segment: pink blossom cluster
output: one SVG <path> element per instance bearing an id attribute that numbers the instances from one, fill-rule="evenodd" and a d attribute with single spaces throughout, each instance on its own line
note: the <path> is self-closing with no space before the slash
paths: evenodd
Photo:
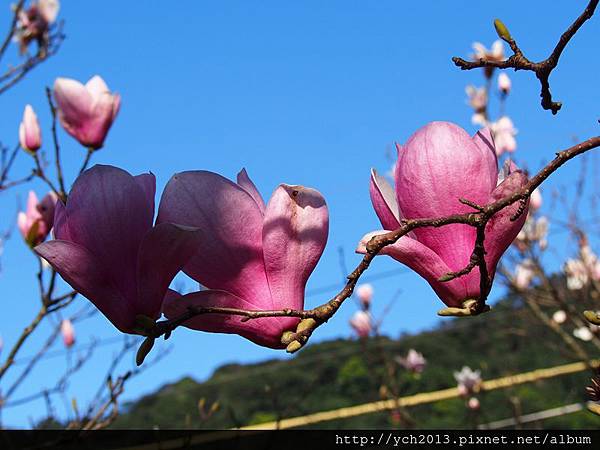
<path id="1" fill-rule="evenodd" d="M 152 172 L 134 176 L 117 167 L 97 165 L 83 172 L 74 183 L 66 201 L 51 194 L 39 202 L 32 192 L 26 211 L 19 215 L 19 227 L 27 243 L 75 289 L 90 300 L 121 332 L 145 334 L 149 324 L 162 317 L 175 320 L 195 308 L 210 307 L 256 310 L 303 310 L 305 285 L 323 253 L 327 239 L 329 217 L 325 198 L 314 189 L 298 185 L 280 184 L 266 203 L 244 169 L 239 173 L 235 182 L 209 171 L 187 171 L 173 175 L 162 193 L 155 218 L 155 178 Z M 399 227 L 403 219 L 437 217 L 471 211 L 459 200 L 465 198 L 482 206 L 510 195 L 524 185 L 528 177 L 512 163 L 506 162 L 502 171 L 498 170 L 496 139 L 489 127 L 470 137 L 462 128 L 448 122 L 434 122 L 418 130 L 398 151 L 393 186 L 372 170 L 370 188 L 371 201 L 384 229 L 364 236 L 356 251 L 363 254 L 371 237 Z M 447 306 L 459 306 L 480 296 L 479 269 L 450 281 L 440 281 L 443 276 L 466 266 L 473 250 L 475 228 L 456 223 L 443 228 L 418 228 L 381 251 L 411 268 L 426 279 Z M 95 76 L 85 84 L 59 77 L 53 86 L 58 116 L 65 131 L 91 151 L 101 148 L 120 107 L 120 95 L 111 93 L 102 78 Z M 300 319 L 292 317 L 267 317 L 244 321 L 238 316 L 211 312 L 186 319 L 182 325 L 196 330 L 238 334 L 262 346 L 283 349 L 282 334 L 295 329 Z M 499 259 L 522 228 L 527 211 L 516 220 L 510 220 L 520 205 L 514 204 L 496 213 L 486 225 L 486 262 L 489 275 L 493 278 Z M 356 292 L 361 308 L 350 321 L 358 336 L 367 337 L 374 328 L 370 307 L 374 291 L 371 285 L 360 285 Z M 27 105 L 19 132 L 22 147 L 34 155 L 41 146 L 40 126 L 32 108 Z M 172 280 L 181 270 L 206 289 L 183 295 L 169 288 Z M 424 364 L 423 356 L 412 351 L 403 364 L 418 373 Z M 43 242 L 53 228 L 54 240 Z"/>

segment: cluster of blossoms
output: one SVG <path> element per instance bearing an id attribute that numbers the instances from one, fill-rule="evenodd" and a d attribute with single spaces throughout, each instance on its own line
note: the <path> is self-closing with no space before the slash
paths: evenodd
<path id="1" fill-rule="evenodd" d="M 454 377 L 457 383 L 457 388 L 460 396 L 466 399 L 468 399 L 466 404 L 469 409 L 476 410 L 480 408 L 480 402 L 475 395 L 481 391 L 482 381 L 480 370 L 474 371 L 468 366 L 464 366 L 459 372 L 454 372 Z"/>
<path id="2" fill-rule="evenodd" d="M 504 152 L 513 153 L 517 147 L 515 136 L 517 131 L 510 117 L 503 115 L 494 121 L 490 120 L 488 108 L 490 94 L 488 91 L 488 87 L 494 72 L 493 68 L 486 67 L 484 71 L 484 75 L 486 79 L 486 85 L 482 87 L 478 87 L 471 85 L 466 86 L 467 102 L 473 110 L 472 121 L 473 124 L 484 127 L 489 127 L 494 137 L 495 143 L 495 150 L 499 158 Z M 483 59 L 490 61 L 501 61 L 505 59 L 503 43 L 499 39 L 493 43 L 491 50 L 489 50 L 478 41 L 473 44 L 474 53 L 471 58 L 476 61 Z M 503 103 L 512 89 L 512 83 L 509 77 L 503 72 L 497 77 L 497 90 Z"/>
<path id="3" fill-rule="evenodd" d="M 600 261 L 597 256 L 592 250 L 587 242 L 587 239 L 583 238 L 580 241 L 579 257 L 575 259 L 568 259 L 564 266 L 564 272 L 567 278 L 567 288 L 571 290 L 577 290 L 581 289 L 588 284 L 591 280 L 596 281 L 600 281 Z"/>
<path id="4" fill-rule="evenodd" d="M 55 22 L 60 8 L 60 4 L 58 0 L 39 0 L 31 3 L 29 8 L 19 10 L 14 39 L 19 45 L 20 51 L 22 54 L 26 53 L 31 42 L 37 42 L 39 51 L 43 52 L 47 48 L 49 40 L 48 34 L 50 26 Z"/>
<path id="5" fill-rule="evenodd" d="M 296 185 L 281 184 L 266 203 L 244 169 L 234 182 L 209 171 L 191 171 L 175 174 L 166 185 L 155 215 L 155 176 L 150 173 L 134 176 L 116 167 L 98 165 L 83 172 L 75 182 L 66 200 L 50 194 L 39 203 L 32 192 L 27 211 L 19 215 L 19 227 L 27 243 L 75 289 L 90 300 L 123 333 L 147 334 L 161 314 L 173 320 L 201 307 L 265 310 L 304 309 L 304 288 L 323 251 L 328 237 L 328 210 L 323 196 L 314 189 Z M 528 177 L 509 160 L 499 172 L 495 139 L 489 127 L 470 137 L 462 128 L 448 122 L 434 122 L 418 130 L 399 150 L 394 172 L 395 188 L 372 170 L 370 188 L 371 201 L 384 229 L 366 235 L 357 246 L 357 253 L 366 253 L 367 242 L 374 236 L 398 228 L 404 218 L 428 218 L 470 212 L 471 208 L 458 200 L 465 198 L 482 206 L 511 195 L 525 185 Z M 481 296 L 479 268 L 450 281 L 439 280 L 449 273 L 460 270 L 469 264 L 477 231 L 467 224 L 454 224 L 439 228 L 418 228 L 381 251 L 411 268 L 425 278 L 446 306 L 459 308 Z M 58 117 L 65 131 L 91 151 L 101 148 L 120 108 L 120 95 L 111 93 L 104 81 L 97 75 L 85 84 L 60 77 L 53 85 Z M 186 319 L 181 325 L 197 330 L 238 334 L 260 345 L 284 349 L 290 330 L 295 330 L 301 320 L 293 317 L 267 317 L 243 321 L 239 316 L 209 312 Z M 528 205 L 517 220 L 510 220 L 520 207 L 515 203 L 493 215 L 485 227 L 485 260 L 489 276 L 493 279 L 499 259 L 517 235 L 526 218 Z M 356 288 L 361 308 L 350 321 L 358 336 L 367 337 L 374 328 L 370 307 L 374 289 L 368 284 Z M 27 105 L 19 130 L 20 144 L 35 157 L 42 144 L 40 127 L 33 108 Z M 168 287 L 180 270 L 208 289 L 182 295 Z M 415 372 L 422 370 L 423 356 L 413 351 L 405 360 L 406 367 Z M 53 227 L 55 240 L 43 242 Z"/>
<path id="6" fill-rule="evenodd" d="M 151 174 L 143 174 L 135 177 L 117 167 L 97 165 L 83 173 L 75 182 L 66 205 L 57 201 L 54 228 L 55 239 L 37 246 L 35 250 L 74 288 L 90 300 L 122 332 L 143 334 L 146 320 L 157 320 L 163 312 L 167 318 L 176 318 L 195 305 L 247 309 L 303 309 L 305 285 L 325 246 L 328 230 L 328 214 L 324 199 L 317 191 L 300 186 L 280 185 L 266 205 L 245 171 L 240 172 L 236 184 L 212 172 L 199 171 L 179 173 L 173 176 L 163 192 L 154 226 L 155 177 Z M 228 315 L 206 314 L 189 319 L 182 325 L 198 330 L 239 334 L 261 345 L 280 349 L 282 332 L 295 328 L 299 320 L 291 317 L 274 317 L 243 322 Z M 168 287 L 180 269 L 207 289 L 182 296 Z"/>

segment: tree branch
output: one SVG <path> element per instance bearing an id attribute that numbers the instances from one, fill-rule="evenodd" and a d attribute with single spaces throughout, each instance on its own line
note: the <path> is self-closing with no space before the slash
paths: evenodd
<path id="1" fill-rule="evenodd" d="M 457 214 L 439 218 L 409 219 L 402 220 L 401 227 L 393 231 L 373 237 L 366 245 L 367 252 L 361 261 L 351 274 L 347 276 L 348 281 L 341 291 L 328 302 L 309 310 L 244 310 L 232 308 L 208 307 L 190 307 L 186 313 L 174 319 L 159 321 L 152 327 L 145 330 L 147 338 L 139 349 L 137 361 L 140 365 L 151 349 L 154 339 L 163 336 L 167 339 L 175 328 L 194 316 L 202 314 L 223 314 L 241 316 L 243 321 L 267 317 L 297 317 L 302 319 L 295 332 L 285 332 L 282 341 L 287 347 L 288 352 L 295 352 L 305 344 L 313 331 L 332 317 L 347 298 L 351 297 L 358 280 L 369 267 L 376 255 L 385 247 L 396 242 L 403 236 L 417 228 L 430 227 L 440 227 L 451 224 L 465 224 L 477 228 L 477 237 L 469 264 L 455 275 L 460 276 L 470 272 L 475 266 L 479 267 L 481 279 L 480 286 L 481 297 L 466 304 L 463 313 L 454 315 L 476 315 L 488 309 L 485 303 L 491 287 L 491 282 L 485 262 L 485 250 L 483 244 L 485 237 L 485 225 L 496 213 L 518 201 L 526 201 L 533 191 L 553 173 L 569 160 L 592 149 L 600 147 L 600 136 L 596 136 L 562 151 L 556 153 L 556 157 L 527 182 L 523 188 L 509 196 L 484 206 L 475 205 L 476 212 Z"/>
<path id="2" fill-rule="evenodd" d="M 557 66 L 561 55 L 567 45 L 584 23 L 593 16 L 600 0 L 591 0 L 582 13 L 569 27 L 561 36 L 550 56 L 544 60 L 537 62 L 533 62 L 524 56 L 523 52 L 509 33 L 503 34 L 499 33 L 501 38 L 508 43 L 514 54 L 504 61 L 494 61 L 483 58 L 473 61 L 467 61 L 459 57 L 453 57 L 452 60 L 456 66 L 463 70 L 471 70 L 477 68 L 493 68 L 523 70 L 534 72 L 539 80 L 541 87 L 541 104 L 544 110 L 551 110 L 554 115 L 561 109 L 563 103 L 553 101 L 550 89 L 549 78 L 552 72 Z"/>

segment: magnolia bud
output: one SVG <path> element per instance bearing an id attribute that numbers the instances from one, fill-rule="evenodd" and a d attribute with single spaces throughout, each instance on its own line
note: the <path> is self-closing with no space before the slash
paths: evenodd
<path id="1" fill-rule="evenodd" d="M 495 19 L 494 24 L 497 33 L 499 37 L 508 43 L 512 40 L 512 38 L 508 29 L 504 23 L 499 19 Z"/>

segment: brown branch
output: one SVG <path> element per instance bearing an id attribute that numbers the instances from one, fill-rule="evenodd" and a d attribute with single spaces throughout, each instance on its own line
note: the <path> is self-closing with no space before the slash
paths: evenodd
<path id="1" fill-rule="evenodd" d="M 287 347 L 287 352 L 295 352 L 303 346 L 316 328 L 329 320 L 337 311 L 346 299 L 350 297 L 359 279 L 368 268 L 375 257 L 385 246 L 395 243 L 403 236 L 417 228 L 430 227 L 440 227 L 450 224 L 464 224 L 476 227 L 478 231 L 472 257 L 468 266 L 460 271 L 462 276 L 478 265 L 481 277 L 480 287 L 481 293 L 480 298 L 465 305 L 466 315 L 476 315 L 486 310 L 485 302 L 492 285 L 485 262 L 485 250 L 483 244 L 485 236 L 485 224 L 499 211 L 518 201 L 526 201 L 533 191 L 553 173 L 569 160 L 592 149 L 600 146 L 600 136 L 596 136 L 565 150 L 556 153 L 556 157 L 527 182 L 524 187 L 511 195 L 485 206 L 476 208 L 476 212 L 457 214 L 440 218 L 406 219 L 402 220 L 401 227 L 393 231 L 373 237 L 366 245 L 366 253 L 361 261 L 351 274 L 347 276 L 348 281 L 341 291 L 328 302 L 310 310 L 244 310 L 232 308 L 208 307 L 190 307 L 186 313 L 174 319 L 159 321 L 152 327 L 145 330 L 147 338 L 138 351 L 137 361 L 139 366 L 150 351 L 154 340 L 161 336 L 168 338 L 173 330 L 187 320 L 199 314 L 222 314 L 242 316 L 242 321 L 267 317 L 297 317 L 302 319 L 295 332 L 285 332 L 282 341 Z"/>
<path id="2" fill-rule="evenodd" d="M 467 61 L 459 57 L 453 57 L 452 60 L 456 66 L 463 70 L 471 70 L 477 68 L 493 68 L 523 70 L 534 72 L 540 82 L 541 88 L 541 104 L 544 110 L 551 110 L 554 115 L 561 109 L 563 103 L 553 101 L 550 89 L 549 78 L 552 72 L 557 66 L 562 53 L 569 42 L 585 22 L 593 16 L 600 0 L 590 0 L 584 11 L 569 27 L 561 36 L 553 51 L 548 58 L 538 62 L 534 62 L 525 57 L 522 51 L 509 33 L 499 33 L 501 38 L 508 43 L 513 53 L 507 60 L 501 61 L 486 60 L 484 57 L 474 61 Z"/>
<path id="3" fill-rule="evenodd" d="M 0 78 L 3 84 L 0 84 L 0 94 L 2 94 L 11 88 L 24 78 L 30 71 L 57 53 L 65 37 L 62 31 L 63 22 L 60 22 L 56 33 L 50 36 L 48 47 L 40 48 L 34 56 L 29 57 L 22 63 L 14 67 L 7 70 Z"/>
<path id="4" fill-rule="evenodd" d="M 1 379 L 10 366 L 14 363 L 14 359 L 16 355 L 26 340 L 29 336 L 37 327 L 41 321 L 47 314 L 46 306 L 44 304 L 38 313 L 30 324 L 24 329 L 19 338 L 11 350 L 4 363 L 0 368 L 0 379 Z"/>
<path id="5" fill-rule="evenodd" d="M 10 27 L 8 32 L 0 48 L 0 59 L 1 59 L 9 45 L 14 35 L 20 11 L 22 10 L 25 0 L 20 0 L 15 6 L 13 11 L 13 15 Z"/>

